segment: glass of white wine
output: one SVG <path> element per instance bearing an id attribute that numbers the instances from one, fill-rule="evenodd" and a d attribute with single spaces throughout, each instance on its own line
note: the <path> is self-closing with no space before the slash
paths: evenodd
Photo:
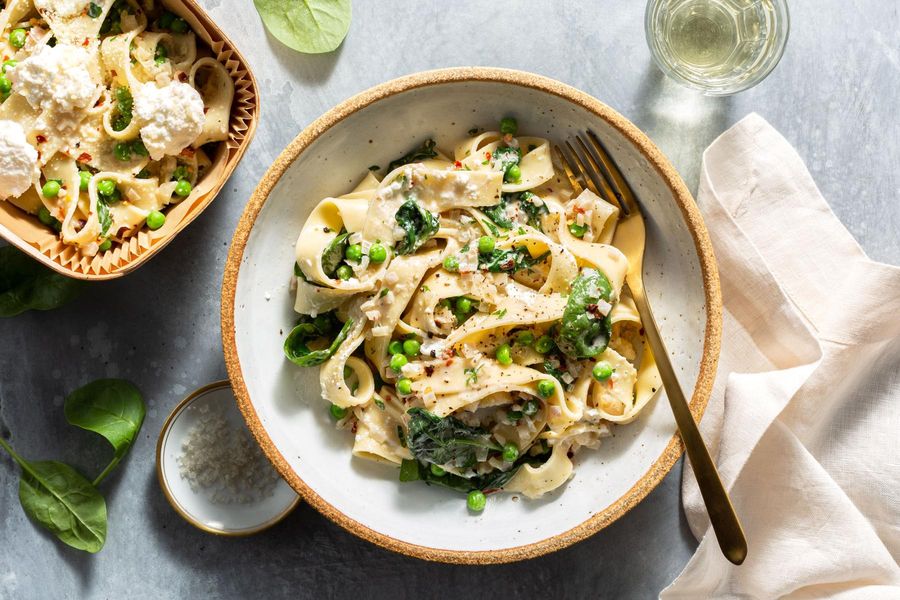
<path id="1" fill-rule="evenodd" d="M 646 37 L 654 60 L 665 73 L 683 85 L 700 90 L 709 95 L 728 95 L 750 88 L 766 77 L 778 63 L 784 51 L 789 31 L 789 16 L 786 0 L 649 0 L 645 16 Z"/>

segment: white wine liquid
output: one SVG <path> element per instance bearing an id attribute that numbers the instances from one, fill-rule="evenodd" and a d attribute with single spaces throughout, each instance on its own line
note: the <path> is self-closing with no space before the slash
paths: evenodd
<path id="1" fill-rule="evenodd" d="M 776 25 L 777 12 L 773 0 L 664 0 L 657 3 L 652 18 L 652 33 L 659 57 L 674 74 L 701 86 L 710 88 L 732 85 L 736 79 L 753 77 L 755 70 L 762 69 L 777 44 Z"/>

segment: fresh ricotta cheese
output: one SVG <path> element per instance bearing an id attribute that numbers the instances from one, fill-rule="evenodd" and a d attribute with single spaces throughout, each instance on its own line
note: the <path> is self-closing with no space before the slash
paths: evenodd
<path id="1" fill-rule="evenodd" d="M 10 197 L 17 197 L 24 193 L 32 183 L 37 164 L 38 155 L 36 149 L 28 143 L 24 130 L 18 123 L 6 120 L 0 120 L 0 199 L 6 199 Z"/>
<path id="2" fill-rule="evenodd" d="M 89 68 L 92 58 L 91 52 L 84 48 L 58 42 L 54 47 L 44 46 L 40 51 L 25 59 L 8 72 L 13 84 L 13 89 L 22 95 L 34 109 L 42 111 L 40 124 L 49 131 L 64 133 L 74 130 L 84 117 L 86 109 L 93 106 L 99 96 L 98 83 L 92 78 Z"/>
<path id="3" fill-rule="evenodd" d="M 134 114 L 141 125 L 141 138 L 152 159 L 158 160 L 167 155 L 177 155 L 200 135 L 205 121 L 203 101 L 198 91 L 187 83 L 173 82 L 160 87 L 151 81 L 142 85 L 135 96 Z"/>

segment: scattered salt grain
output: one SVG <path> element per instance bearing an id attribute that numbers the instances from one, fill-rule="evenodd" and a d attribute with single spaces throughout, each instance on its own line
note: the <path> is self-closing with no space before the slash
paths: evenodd
<path id="1" fill-rule="evenodd" d="M 212 502 L 216 504 L 250 504 L 272 496 L 279 477 L 245 428 L 231 424 L 222 415 L 214 413 L 207 405 L 197 408 L 198 422 L 190 428 L 183 443 L 177 461 L 181 478 L 187 481 L 194 492 L 204 491 L 208 493 Z"/>

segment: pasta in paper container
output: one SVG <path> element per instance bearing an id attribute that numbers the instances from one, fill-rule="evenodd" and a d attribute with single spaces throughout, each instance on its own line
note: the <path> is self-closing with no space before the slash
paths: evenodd
<path id="1" fill-rule="evenodd" d="M 297 239 L 293 278 L 298 322 L 283 343 L 286 357 L 300 367 L 319 367 L 321 390 L 339 427 L 353 433 L 353 455 L 398 467 L 401 482 L 419 480 L 467 493 L 470 509 L 482 510 L 484 494 L 506 490 L 537 498 L 564 485 L 574 472 L 577 452 L 598 447 L 611 428 L 633 422 L 662 385 L 625 280 L 628 259 L 612 244 L 619 210 L 588 190 L 576 196 L 553 162 L 547 139 L 517 135 L 518 123 L 507 117 L 499 131 L 476 133 L 455 146 L 452 155 L 443 154 L 431 139 L 381 171 L 370 172 L 350 194 L 322 200 L 307 219 Z"/>
<path id="2" fill-rule="evenodd" d="M 7 0 L 0 14 L 0 144 L 5 156 L 0 162 L 0 231 L 9 241 L 64 274 L 87 279 L 113 278 L 133 269 L 157 251 L 209 204 L 241 157 L 254 130 L 258 108 L 254 81 L 238 53 L 193 2 L 182 0 L 163 5 L 152 0 Z"/>

